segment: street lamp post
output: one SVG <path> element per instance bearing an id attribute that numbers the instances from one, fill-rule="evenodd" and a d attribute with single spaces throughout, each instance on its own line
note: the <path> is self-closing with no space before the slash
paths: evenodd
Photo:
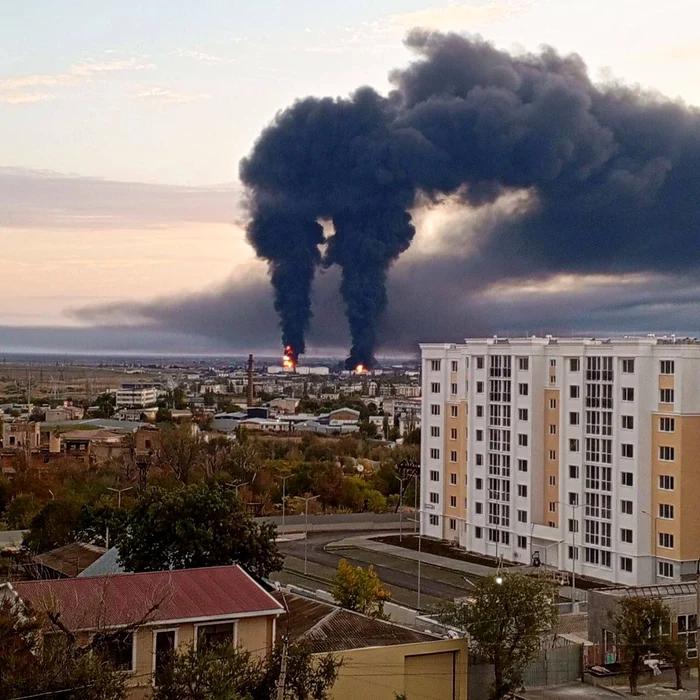
<path id="1" fill-rule="evenodd" d="M 404 477 L 397 476 L 400 485 L 400 489 L 399 516 L 399 523 L 400 527 L 399 530 L 400 542 L 402 542 L 403 530 L 403 504 L 404 486 L 404 482 L 407 479 Z"/>
<path id="2" fill-rule="evenodd" d="M 566 503 L 559 501 L 555 501 L 559 505 L 567 505 L 571 506 L 574 525 L 572 532 L 572 552 L 571 556 L 572 560 L 572 573 L 571 594 L 572 612 L 574 612 L 576 608 L 576 589 L 575 584 L 576 576 L 575 572 L 576 560 L 576 534 L 578 527 L 578 522 L 576 519 L 576 509 L 583 504 L 577 503 Z"/>
<path id="3" fill-rule="evenodd" d="M 304 549 L 304 574 L 307 574 L 307 561 L 308 539 L 308 506 L 310 501 L 320 498 L 317 494 L 316 496 L 311 496 L 303 497 L 305 504 L 305 526 Z"/>
<path id="4" fill-rule="evenodd" d="M 124 488 L 120 489 L 119 489 L 111 487 L 107 487 L 107 490 L 114 492 L 118 494 L 118 508 L 121 509 L 121 499 L 122 493 L 126 492 L 134 488 L 132 486 Z"/>
<path id="5" fill-rule="evenodd" d="M 282 481 L 283 485 L 282 504 L 282 522 L 281 526 L 283 532 L 285 528 L 286 491 L 286 480 L 291 478 L 292 474 L 280 477 Z"/>

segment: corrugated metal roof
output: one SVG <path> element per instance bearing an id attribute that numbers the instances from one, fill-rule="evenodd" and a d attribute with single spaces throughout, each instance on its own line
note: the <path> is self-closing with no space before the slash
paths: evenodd
<path id="1" fill-rule="evenodd" d="M 237 565 L 216 567 L 39 581 L 19 582 L 12 585 L 21 598 L 38 611 L 59 612 L 63 623 L 72 630 L 125 626 L 145 621 L 146 623 L 205 618 L 227 617 L 265 612 L 284 612 L 278 602 Z"/>
<path id="2" fill-rule="evenodd" d="M 279 618 L 278 630 L 285 630 L 288 623 L 290 639 L 295 640 L 305 640 L 313 653 L 339 651 L 360 648 L 435 641 L 439 636 L 421 632 L 386 621 L 371 618 L 355 612 L 293 594 L 283 595 L 289 611 Z M 274 593 L 277 599 L 282 601 L 282 593 Z"/>
<path id="3" fill-rule="evenodd" d="M 33 557 L 35 562 L 60 574 L 67 577 L 77 576 L 82 571 L 102 556 L 106 552 L 103 547 L 81 542 L 70 543 Z"/>

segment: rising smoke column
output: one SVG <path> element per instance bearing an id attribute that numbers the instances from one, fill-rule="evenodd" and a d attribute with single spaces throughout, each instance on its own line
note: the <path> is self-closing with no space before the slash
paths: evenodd
<path id="1" fill-rule="evenodd" d="M 364 87 L 345 100 L 302 100 L 281 114 L 259 139 L 250 157 L 242 163 L 241 175 L 250 192 L 252 220 L 248 234 L 259 255 L 270 261 L 284 336 L 301 338 L 310 318 L 309 293 L 314 268 L 318 263 L 342 266 L 341 292 L 345 301 L 353 345 L 348 364 L 372 364 L 377 322 L 386 303 L 385 280 L 390 264 L 409 246 L 414 233 L 408 213 L 418 194 L 437 200 L 446 195 L 460 196 L 467 206 L 492 202 L 508 191 L 527 191 L 529 206 L 479 240 L 471 265 L 482 274 L 542 275 L 550 272 L 648 272 L 697 268 L 700 254 L 700 120 L 697 110 L 623 86 L 594 86 L 578 56 L 562 57 L 548 49 L 537 55 L 512 56 L 483 41 L 415 30 L 406 41 L 420 58 L 391 76 L 395 88 L 386 98 Z M 335 227 L 322 262 L 318 251 L 323 235 L 313 226 L 318 219 L 331 219 Z M 303 283 L 305 305 L 297 305 L 293 291 Z"/>

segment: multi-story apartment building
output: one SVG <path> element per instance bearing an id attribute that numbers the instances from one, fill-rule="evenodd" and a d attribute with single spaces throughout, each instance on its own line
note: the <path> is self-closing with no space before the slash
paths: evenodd
<path id="1" fill-rule="evenodd" d="M 468 550 L 526 564 L 536 559 L 562 570 L 627 585 L 669 582 L 695 574 L 700 548 L 700 401 L 700 343 L 694 340 L 650 336 L 618 339 L 576 339 L 548 337 L 468 339 L 462 344 L 422 344 L 422 534 L 456 542 Z"/>
<path id="2" fill-rule="evenodd" d="M 154 385 L 148 384 L 137 384 L 127 383 L 121 385 L 116 394 L 116 408 L 145 408 L 155 406 L 157 402 L 158 394 L 158 389 Z"/>

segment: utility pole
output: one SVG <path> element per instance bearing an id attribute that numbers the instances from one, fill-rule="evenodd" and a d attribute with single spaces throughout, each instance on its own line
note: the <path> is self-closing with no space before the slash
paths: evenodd
<path id="1" fill-rule="evenodd" d="M 286 480 L 291 478 L 291 474 L 279 477 L 282 481 L 283 485 L 282 504 L 282 523 L 281 525 L 283 532 L 285 527 L 286 502 Z"/>
<path id="2" fill-rule="evenodd" d="M 405 477 L 396 476 L 400 484 L 400 498 L 399 507 L 400 525 L 400 529 L 399 533 L 400 537 L 400 542 L 402 542 L 403 530 L 402 524 L 403 522 L 403 505 L 404 485 Z"/>
<path id="3" fill-rule="evenodd" d="M 310 501 L 320 498 L 317 494 L 316 496 L 312 496 L 302 497 L 305 502 L 305 526 L 304 549 L 304 574 L 307 574 L 307 561 L 308 539 L 308 506 Z"/>
<path id="4" fill-rule="evenodd" d="M 276 700 L 284 700 L 287 667 L 288 645 L 288 638 L 286 634 L 285 636 L 282 649 L 280 668 L 280 674 L 277 682 L 276 695 Z"/>

